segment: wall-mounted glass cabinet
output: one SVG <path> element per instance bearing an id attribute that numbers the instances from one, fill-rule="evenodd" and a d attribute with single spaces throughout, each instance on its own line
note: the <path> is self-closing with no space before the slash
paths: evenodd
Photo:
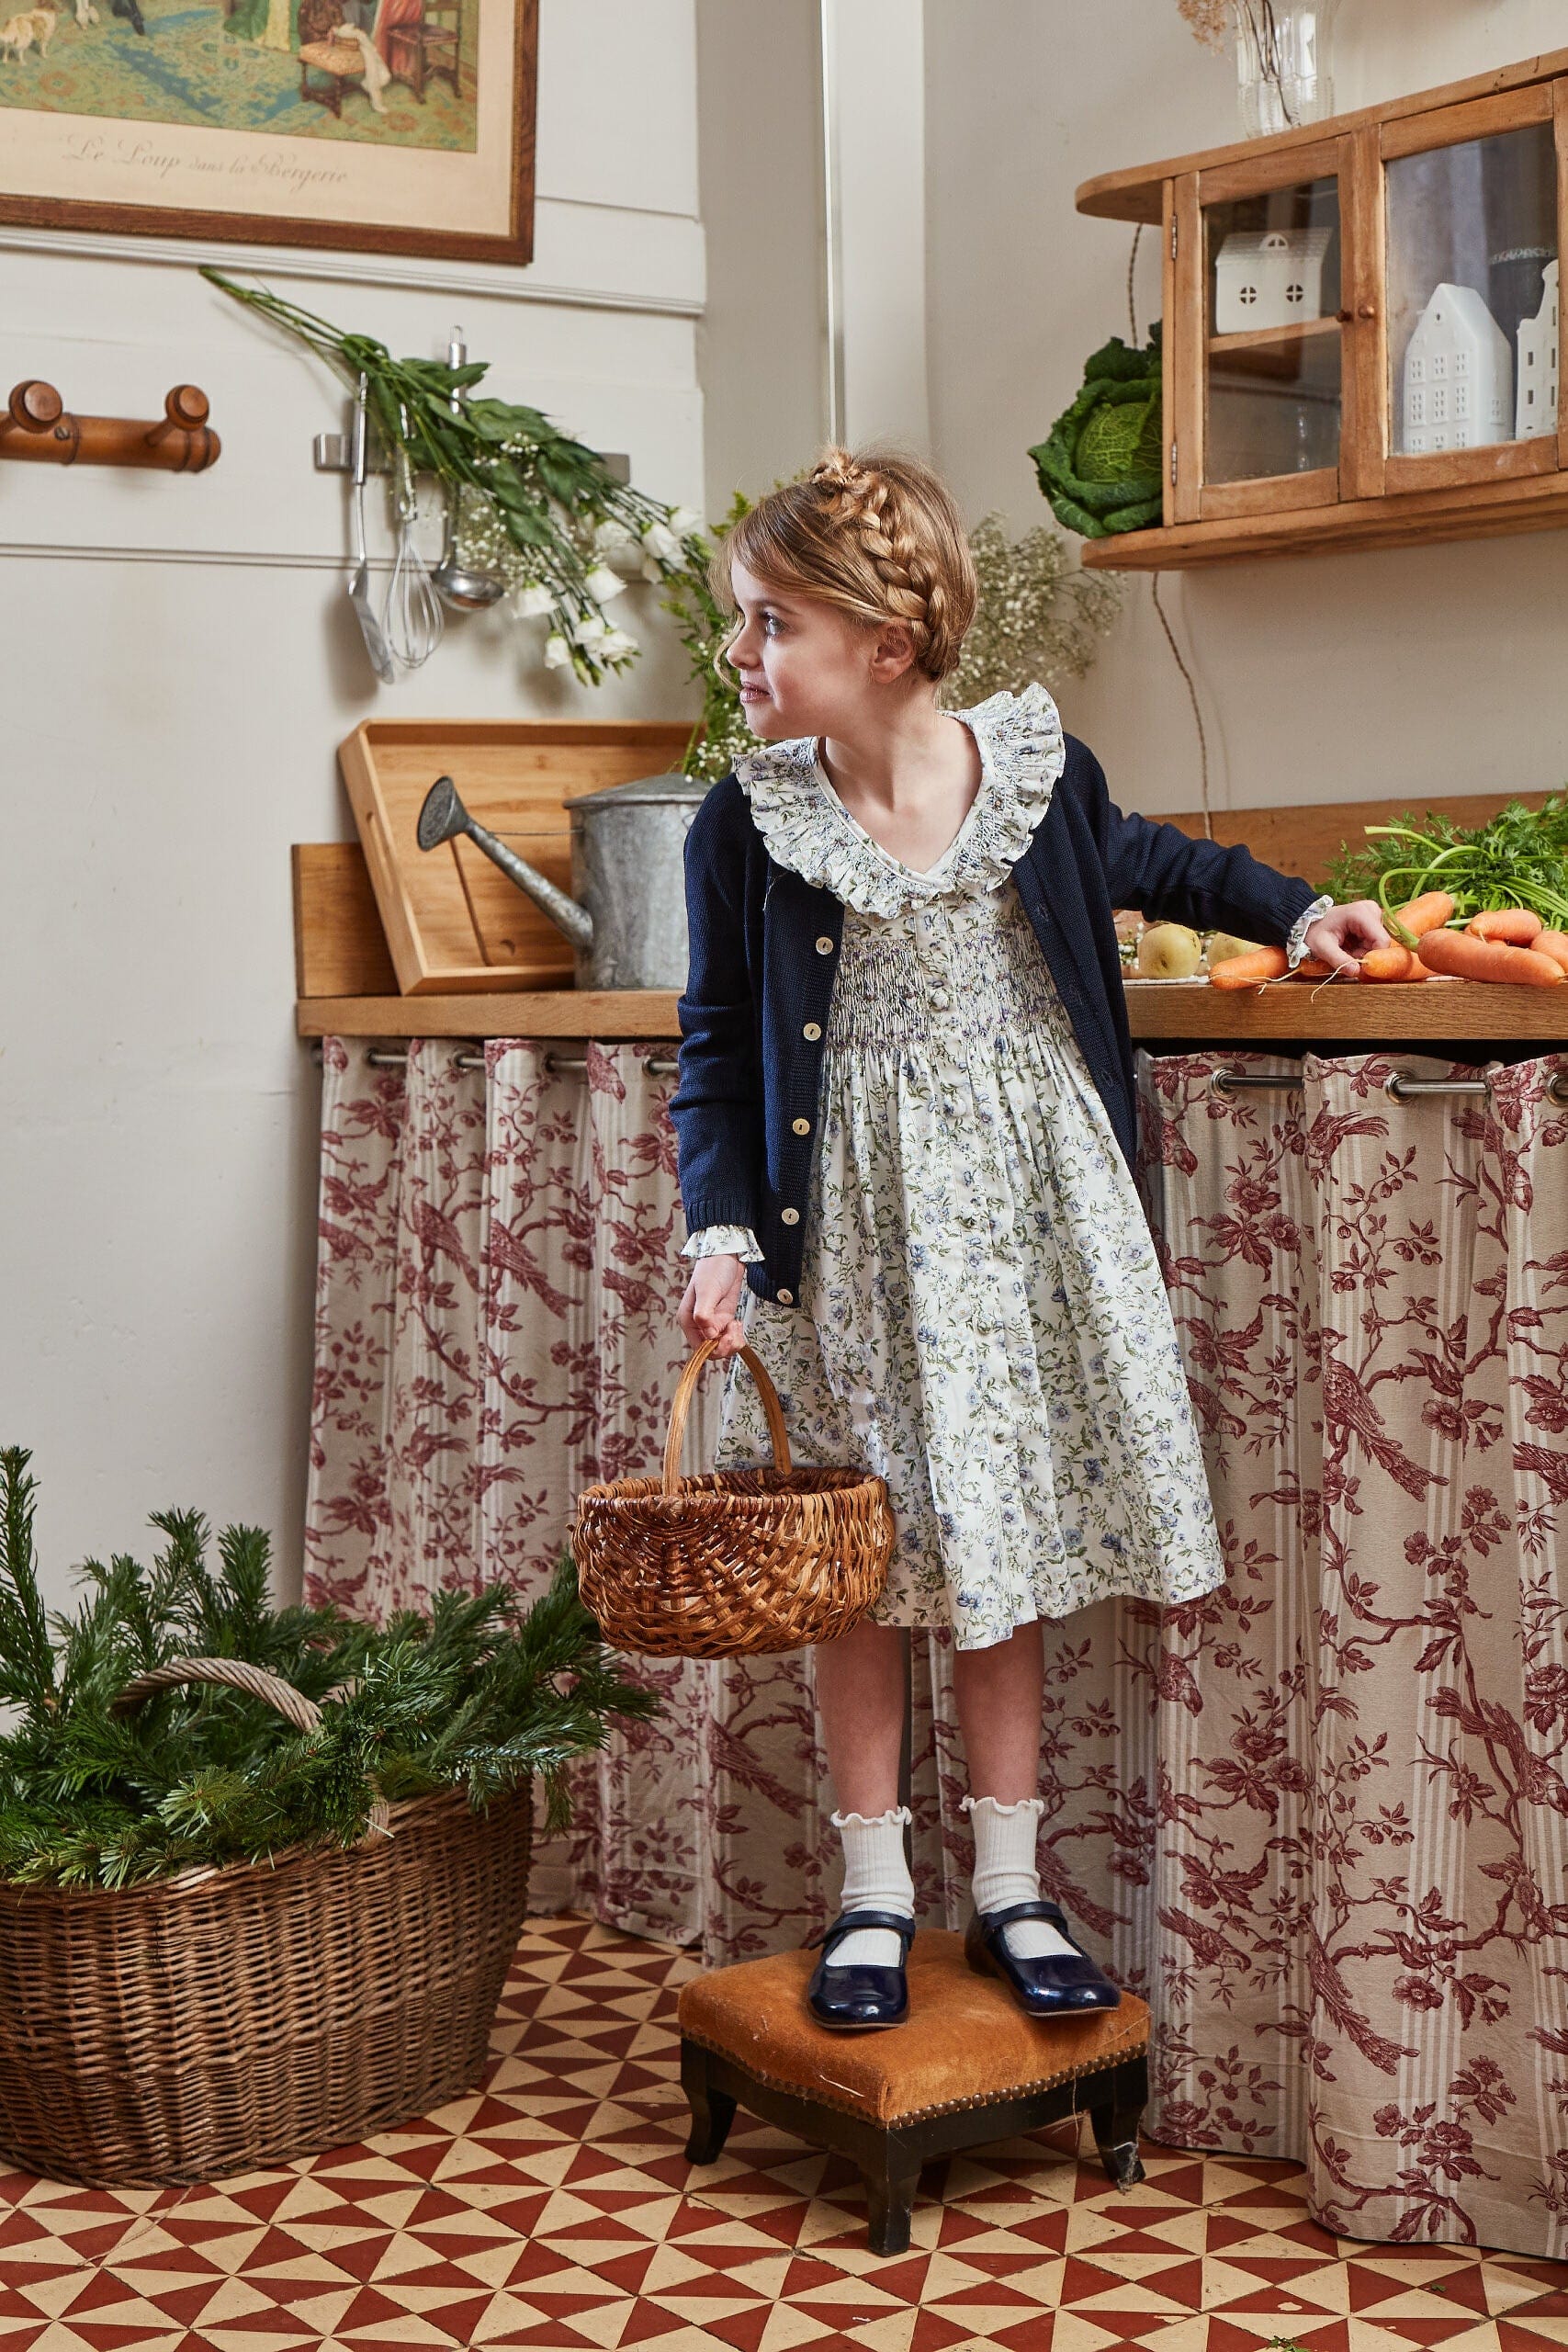
<path id="1" fill-rule="evenodd" d="M 1089 182 L 1077 194 L 1081 211 L 1157 225 L 1164 243 L 1166 482 L 1163 526 L 1089 543 L 1085 561 L 1111 568 L 1176 566 L 1302 548 L 1461 537 L 1568 524 L 1568 417 L 1559 416 L 1564 347 L 1559 271 L 1568 157 L 1568 50 L 1473 84 L 1451 85 L 1304 130 Z"/>

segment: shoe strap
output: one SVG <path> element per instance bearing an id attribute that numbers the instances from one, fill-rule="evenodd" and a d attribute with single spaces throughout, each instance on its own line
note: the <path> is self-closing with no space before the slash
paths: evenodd
<path id="1" fill-rule="evenodd" d="M 983 1925 L 987 1933 L 994 1933 L 1012 1924 L 1027 1920 L 1040 1920 L 1053 1926 L 1070 1941 L 1074 1941 L 1064 1913 L 1056 1903 L 1043 1899 L 1032 1899 L 1010 1905 L 998 1911 L 983 1915 Z"/>
<path id="2" fill-rule="evenodd" d="M 869 1908 L 842 1912 L 829 1927 L 809 1940 L 806 1950 L 821 1944 L 826 1959 L 833 1948 L 845 1936 L 862 1928 L 878 1928 L 895 1931 L 901 1938 L 906 1957 L 916 1932 L 915 1921 L 906 1915 Z"/>

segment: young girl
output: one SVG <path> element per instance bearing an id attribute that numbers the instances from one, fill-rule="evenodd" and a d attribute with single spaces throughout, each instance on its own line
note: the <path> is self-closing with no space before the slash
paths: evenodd
<path id="1" fill-rule="evenodd" d="M 1224 928 L 1342 967 L 1386 937 L 1371 902 L 1342 908 L 1251 857 L 1114 808 L 1100 769 L 1038 685 L 947 714 L 936 701 L 976 608 L 976 581 L 957 507 L 936 476 L 910 458 L 831 449 L 804 480 L 766 495 L 729 533 L 716 569 L 737 618 L 727 650 L 759 748 L 705 797 L 685 853 L 691 953 L 674 1115 L 692 1276 L 679 1312 L 683 1335 L 728 1357 L 749 1340 L 777 1385 L 798 1461 L 864 1464 L 886 1481 L 897 1533 L 885 1596 L 847 1636 L 815 1650 L 816 1688 L 845 1861 L 842 1898 L 807 1998 L 823 2025 L 858 2030 L 901 2022 L 915 1908 L 897 1790 L 905 1702 L 901 1626 L 950 1626 L 976 1860 L 966 1952 L 1035 2015 L 1114 2006 L 1119 1995 L 1040 1891 L 1036 1866 L 1044 1621 L 1114 1594 L 1176 1603 L 1213 1589 L 1225 1574 L 1170 1312 L 1131 1169 L 1136 1141 L 1133 1068 L 1112 908 Z M 722 1400 L 719 1465 L 772 1458 L 754 1385 L 730 1369 Z"/>

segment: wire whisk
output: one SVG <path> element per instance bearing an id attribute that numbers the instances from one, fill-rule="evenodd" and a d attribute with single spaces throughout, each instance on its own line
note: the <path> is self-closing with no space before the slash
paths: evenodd
<path id="1" fill-rule="evenodd" d="M 382 628 L 396 660 L 406 672 L 420 667 L 441 642 L 445 623 L 444 612 L 428 569 L 413 540 L 418 510 L 412 469 L 405 441 L 400 443 L 397 453 L 397 506 L 400 526 L 397 550 L 388 589 Z"/>

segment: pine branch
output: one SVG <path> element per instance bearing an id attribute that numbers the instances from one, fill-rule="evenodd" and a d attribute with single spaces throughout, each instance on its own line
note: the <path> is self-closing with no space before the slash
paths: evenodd
<path id="1" fill-rule="evenodd" d="M 36 1482 L 27 1472 L 31 1453 L 22 1447 L 0 1450 L 0 1702 L 17 1705 L 34 1716 L 51 1713 L 56 1703 L 52 1650 L 48 1618 L 38 1585 L 34 1532 Z"/>

